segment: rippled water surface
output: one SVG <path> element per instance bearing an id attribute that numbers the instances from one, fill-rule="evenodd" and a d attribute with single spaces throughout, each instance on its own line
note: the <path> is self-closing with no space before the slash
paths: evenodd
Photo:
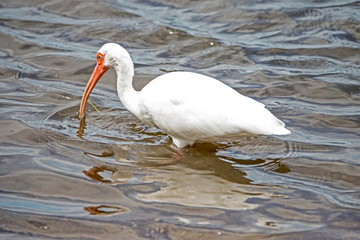
<path id="1" fill-rule="evenodd" d="M 180 239 L 359 239 L 360 233 L 360 3 L 356 1 L 234 1 L 97 0 L 89 1 L 4 1 L 0 3 L 0 203 L 0 239 Z M 233 143 L 199 144 L 185 150 L 178 160 L 170 138 L 159 130 L 145 126 L 122 106 L 116 94 L 114 71 L 106 73 L 89 98 L 98 111 L 88 104 L 86 121 L 80 124 L 76 117 L 84 88 L 95 64 L 95 52 L 106 42 L 118 42 L 128 50 L 135 63 L 135 86 L 139 88 L 153 78 L 166 72 L 186 70 L 211 75 L 242 93 L 266 104 L 271 111 L 286 123 L 292 134 L 278 137 L 261 136 L 241 139 Z"/>

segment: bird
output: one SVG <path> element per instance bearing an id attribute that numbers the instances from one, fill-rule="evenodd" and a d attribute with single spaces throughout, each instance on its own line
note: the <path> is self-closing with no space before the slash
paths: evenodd
<path id="1" fill-rule="evenodd" d="M 216 79 L 209 76 L 193 72 L 179 71 L 166 73 L 155 78 L 139 91 L 134 89 L 132 83 L 134 75 L 134 65 L 129 53 L 123 47 L 116 43 L 105 43 L 96 54 L 97 63 L 88 82 L 83 94 L 80 106 L 79 119 L 83 117 L 87 101 L 91 92 L 104 73 L 110 69 L 115 70 L 117 78 L 117 90 L 118 96 L 123 106 L 141 121 L 149 126 L 158 128 L 169 135 L 176 147 L 180 149 L 192 145 L 196 142 L 224 142 L 244 136 L 259 135 L 289 135 L 291 131 L 285 128 L 285 124 L 271 113 L 262 103 L 241 94 L 229 86 Z"/>

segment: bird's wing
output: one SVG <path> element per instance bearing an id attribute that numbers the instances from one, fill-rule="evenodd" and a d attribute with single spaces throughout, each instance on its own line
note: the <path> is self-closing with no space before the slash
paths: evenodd
<path id="1" fill-rule="evenodd" d="M 142 91 L 143 100 L 142 105 L 143 116 L 146 116 L 147 120 L 143 119 L 142 120 L 158 127 L 173 136 L 184 139 L 194 138 L 194 140 L 199 139 L 244 133 L 265 134 L 271 134 L 271 129 L 275 125 L 283 125 L 283 123 L 275 117 L 265 108 L 263 104 L 240 94 L 228 86 L 210 77 L 193 73 L 177 72 L 163 75 L 155 79 L 146 86 Z"/>

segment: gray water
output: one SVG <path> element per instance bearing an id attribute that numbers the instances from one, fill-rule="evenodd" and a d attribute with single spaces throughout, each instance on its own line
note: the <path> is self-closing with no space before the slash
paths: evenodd
<path id="1" fill-rule="evenodd" d="M 175 1 L 156 0 L 150 1 L 107 0 L 89 1 L 4 1 L 0 3 L 0 208 L 0 239 L 360 239 L 360 227 L 360 1 L 191 1 L 187 0 Z M 122 106 L 116 94 L 114 71 L 106 73 L 93 91 L 90 100 L 98 111 L 88 103 L 85 122 L 80 123 L 77 117 L 82 93 L 95 65 L 96 52 L 105 42 L 118 42 L 130 52 L 135 64 L 135 85 L 139 88 L 155 77 L 166 72 L 187 70 L 215 77 L 238 91 L 263 103 L 278 117 L 286 123 L 292 135 L 275 137 L 261 136 L 244 138 L 232 143 L 200 144 L 185 149 L 181 157 L 175 161 L 171 139 L 164 133 L 141 123 Z"/>

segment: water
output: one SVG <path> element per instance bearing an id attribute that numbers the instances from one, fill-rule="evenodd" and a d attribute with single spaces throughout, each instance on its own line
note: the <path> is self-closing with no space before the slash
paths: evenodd
<path id="1" fill-rule="evenodd" d="M 51 1 L 1 1 L 0 6 L 0 122 L 0 238 L 9 239 L 290 239 L 358 239 L 360 235 L 360 66 L 360 3 L 356 1 L 191 1 L 137 0 Z M 240 92 L 266 104 L 271 111 L 286 123 L 292 134 L 288 136 L 274 137 L 261 136 L 241 139 L 233 143 L 199 144 L 186 149 L 181 159 L 173 160 L 175 151 L 168 136 L 159 130 L 144 126 L 119 103 L 115 89 L 115 73 L 106 73 L 89 98 L 99 111 L 88 105 L 86 121 L 81 125 L 76 117 L 84 88 L 95 64 L 96 51 L 106 42 L 120 42 L 131 53 L 136 69 L 135 85 L 139 88 L 153 78 L 165 72 L 184 70 L 197 72 L 217 78 Z"/>

